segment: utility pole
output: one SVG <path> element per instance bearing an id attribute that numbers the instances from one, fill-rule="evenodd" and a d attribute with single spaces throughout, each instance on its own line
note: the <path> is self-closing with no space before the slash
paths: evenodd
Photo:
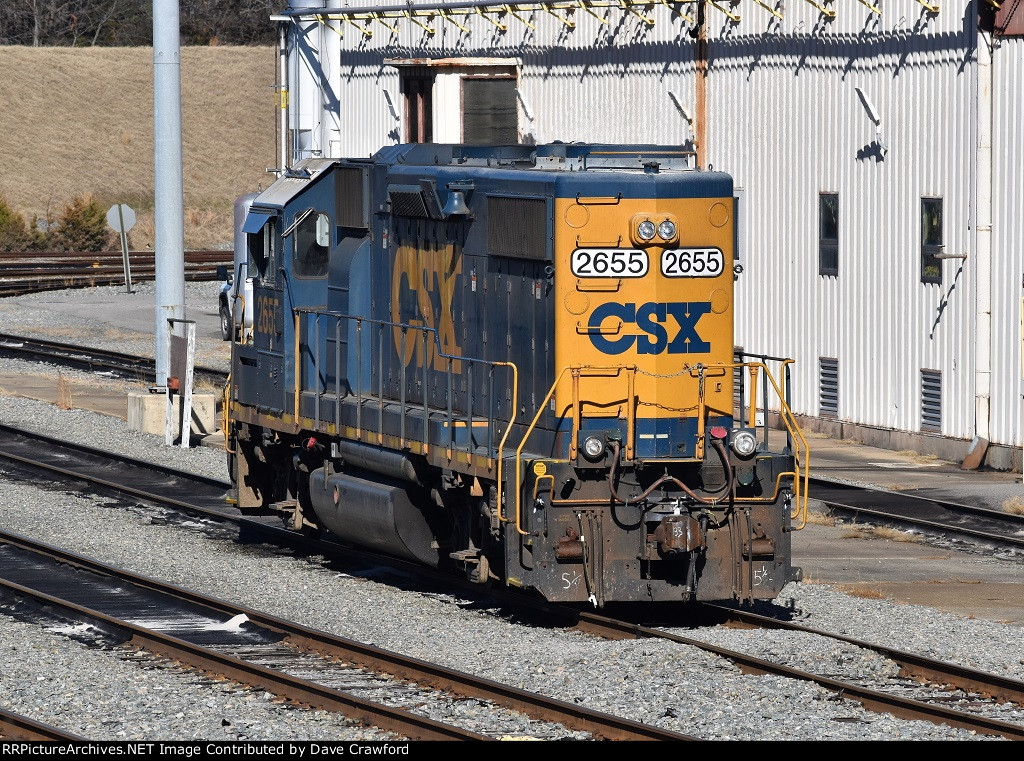
<path id="1" fill-rule="evenodd" d="M 179 0 L 153 0 L 154 112 L 155 194 L 155 244 L 156 326 L 155 341 L 156 385 L 166 388 L 170 361 L 170 326 L 174 324 L 176 335 L 181 333 L 180 327 L 185 319 L 184 292 L 183 170 L 182 163 Z"/>

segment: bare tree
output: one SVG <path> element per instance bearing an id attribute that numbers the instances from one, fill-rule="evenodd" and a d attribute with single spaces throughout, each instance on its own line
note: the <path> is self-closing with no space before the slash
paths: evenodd
<path id="1" fill-rule="evenodd" d="M 152 44 L 152 3 L 146 0 L 0 0 L 0 44 L 42 46 L 117 45 L 128 46 Z M 182 41 L 186 44 L 269 44 L 275 40 L 275 30 L 268 17 L 283 4 L 283 0 L 180 0 L 180 17 Z"/>

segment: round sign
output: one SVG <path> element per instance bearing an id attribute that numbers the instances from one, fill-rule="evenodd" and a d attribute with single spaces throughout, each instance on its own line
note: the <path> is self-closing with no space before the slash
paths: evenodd
<path id="1" fill-rule="evenodd" d="M 125 204 L 114 204 L 108 211 L 106 216 L 107 224 L 117 232 L 122 232 L 122 220 L 124 228 L 123 232 L 128 232 L 134 225 L 136 221 L 136 216 L 134 210 Z"/>

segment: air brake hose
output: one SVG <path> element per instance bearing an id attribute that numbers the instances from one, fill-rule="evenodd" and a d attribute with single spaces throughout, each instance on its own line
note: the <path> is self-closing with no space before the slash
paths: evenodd
<path id="1" fill-rule="evenodd" d="M 662 485 L 669 481 L 673 483 L 698 503 L 705 504 L 714 504 L 723 496 L 732 492 L 733 482 L 733 472 L 728 460 L 728 455 L 721 440 L 717 439 L 712 439 L 714 447 L 722 462 L 726 477 L 726 482 L 723 488 L 713 493 L 708 497 L 701 497 L 696 494 L 685 484 L 677 478 L 666 474 L 656 481 L 639 495 L 629 500 L 623 498 L 618 495 L 615 486 L 615 479 L 618 469 L 620 445 L 618 441 L 612 442 L 612 464 L 609 472 L 608 481 L 610 494 L 614 500 L 622 504 L 635 503 L 641 502 Z"/>

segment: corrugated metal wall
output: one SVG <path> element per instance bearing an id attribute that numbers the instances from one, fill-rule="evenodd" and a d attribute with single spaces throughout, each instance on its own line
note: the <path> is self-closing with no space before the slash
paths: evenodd
<path id="1" fill-rule="evenodd" d="M 1024 294 L 1024 182 L 1022 176 L 1024 153 L 1024 39 L 999 39 L 999 47 L 993 52 L 995 105 L 993 116 L 994 168 L 993 178 L 994 198 L 993 230 L 994 234 L 993 288 L 993 394 L 991 434 L 994 441 L 1021 443 L 1024 439 L 1024 416 L 1022 372 L 1021 299 Z"/>
<path id="2" fill-rule="evenodd" d="M 839 359 L 839 420 L 912 432 L 921 430 L 921 370 L 942 372 L 942 435 L 969 440 L 974 435 L 976 348 L 975 216 L 977 141 L 974 106 L 977 90 L 975 3 L 945 5 L 934 15 L 913 0 L 885 0 L 882 16 L 851 0 L 824 4 L 838 13 L 831 21 L 809 2 L 786 3 L 782 21 L 747 0 L 721 6 L 741 15 L 738 25 L 708 4 L 707 162 L 733 174 L 744 195 L 746 225 L 737 340 L 746 350 L 796 357 L 794 410 L 811 416 L 818 413 L 818 356 Z M 662 5 L 635 9 L 656 21 L 652 27 L 624 8 L 592 8 L 605 24 L 581 8 L 558 13 L 577 24 L 574 30 L 544 11 L 522 12 L 534 30 L 506 14 L 504 33 L 483 17 L 456 17 L 468 31 L 435 17 L 433 37 L 409 21 L 392 21 L 398 33 L 371 22 L 372 37 L 345 23 L 336 83 L 342 155 L 367 155 L 402 138 L 400 76 L 389 60 L 427 58 L 480 58 L 519 60 L 520 133 L 533 140 L 679 143 L 696 135 L 686 117 L 698 115 L 692 23 Z M 1019 40 L 1004 40 L 995 57 L 995 219 L 993 323 L 992 441 L 1011 444 L 1021 443 L 1019 297 L 1022 226 L 1020 100 L 1024 54 Z M 943 285 L 921 283 L 921 200 L 925 195 L 943 198 L 945 252 L 968 257 L 943 261 Z M 839 194 L 839 276 L 818 275 L 818 193 Z M 879 135 L 855 88 L 869 97 L 881 119 Z M 676 6 L 694 17 L 695 3 Z M 398 119 L 388 109 L 385 90 L 395 105 Z"/>
<path id="3" fill-rule="evenodd" d="M 738 342 L 748 349 L 797 358 L 795 410 L 815 416 L 818 410 L 818 357 L 835 357 L 839 368 L 839 419 L 915 432 L 921 428 L 921 369 L 942 371 L 942 434 L 962 438 L 972 436 L 974 405 L 974 285 L 969 261 L 945 260 L 942 286 L 921 283 L 921 197 L 942 196 L 946 252 L 966 252 L 971 248 L 970 205 L 972 183 L 971 120 L 972 67 L 962 65 L 973 33 L 956 27 L 932 36 L 885 34 L 864 35 L 850 24 L 866 15 L 844 7 L 826 34 L 782 35 L 762 41 L 741 38 L 713 48 L 710 82 L 709 161 L 733 173 L 746 195 L 749 249 L 741 279 Z M 818 196 L 822 191 L 839 194 L 839 276 L 818 275 Z M 881 119 L 879 134 L 855 88 L 866 93 Z"/>

